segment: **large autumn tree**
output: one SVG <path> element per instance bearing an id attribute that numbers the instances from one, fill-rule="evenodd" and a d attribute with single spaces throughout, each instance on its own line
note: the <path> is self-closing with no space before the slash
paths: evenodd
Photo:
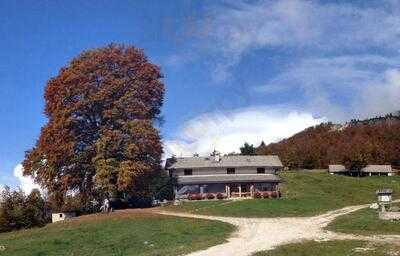
<path id="1" fill-rule="evenodd" d="M 50 194 L 58 203 L 62 204 L 62 200 L 67 192 L 73 191 L 82 195 L 89 195 L 95 191 L 101 191 L 109 194 L 122 193 L 133 193 L 146 188 L 146 179 L 160 170 L 160 162 L 162 151 L 159 132 L 153 125 L 160 119 L 160 109 L 163 103 L 164 87 L 159 67 L 149 62 L 142 50 L 121 45 L 111 45 L 107 47 L 85 51 L 60 70 L 57 76 L 49 80 L 45 89 L 45 112 L 49 122 L 42 128 L 40 136 L 35 147 L 27 153 L 24 161 L 25 175 L 33 176 L 36 181 L 48 190 Z"/>

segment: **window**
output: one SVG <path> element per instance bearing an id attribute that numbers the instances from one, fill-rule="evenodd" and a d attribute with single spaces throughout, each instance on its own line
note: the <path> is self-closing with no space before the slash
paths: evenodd
<path id="1" fill-rule="evenodd" d="M 227 168 L 227 174 L 235 174 L 235 168 Z"/>
<path id="2" fill-rule="evenodd" d="M 265 173 L 265 168 L 257 168 L 257 173 L 260 174 Z"/>
<path id="3" fill-rule="evenodd" d="M 187 176 L 192 175 L 193 172 L 192 169 L 184 169 L 184 175 Z"/>
<path id="4" fill-rule="evenodd" d="M 63 214 L 59 214 L 59 217 L 62 218 L 63 216 Z"/>

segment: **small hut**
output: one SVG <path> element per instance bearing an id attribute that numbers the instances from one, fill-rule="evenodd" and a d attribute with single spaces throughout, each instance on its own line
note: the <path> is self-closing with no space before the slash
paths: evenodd
<path id="1" fill-rule="evenodd" d="M 57 222 L 71 219 L 77 216 L 75 212 L 59 212 L 57 213 L 52 213 L 52 223 L 53 223 Z"/>

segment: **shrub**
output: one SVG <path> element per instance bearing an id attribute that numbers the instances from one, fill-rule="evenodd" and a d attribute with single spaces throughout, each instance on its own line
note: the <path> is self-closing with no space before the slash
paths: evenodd
<path id="1" fill-rule="evenodd" d="M 207 199 L 211 200 L 215 198 L 215 195 L 211 193 L 208 193 L 206 196 Z"/>
<path id="2" fill-rule="evenodd" d="M 36 226 L 43 226 L 49 222 L 49 211 L 48 206 L 38 190 L 33 190 L 29 195 L 25 195 L 22 190 L 12 191 L 7 187 L 0 193 L 0 232 L 5 232 L 25 228 L 30 228 Z"/>
<path id="3" fill-rule="evenodd" d="M 272 199 L 273 198 L 277 198 L 278 196 L 278 192 L 276 191 L 272 191 L 271 194 Z"/>
<path id="4" fill-rule="evenodd" d="M 266 199 L 270 198 L 270 196 L 269 192 L 262 192 L 262 198 Z"/>
<path id="5" fill-rule="evenodd" d="M 216 195 L 217 199 L 221 200 L 225 198 L 225 195 L 221 193 L 219 193 Z"/>
<path id="6" fill-rule="evenodd" d="M 254 193 L 254 198 L 255 198 L 259 199 L 262 198 L 262 194 L 261 193 L 257 191 L 257 192 Z"/>
<path id="7" fill-rule="evenodd" d="M 200 200 L 204 199 L 203 195 L 201 194 L 196 194 L 195 197 L 196 200 Z"/>
<path id="8" fill-rule="evenodd" d="M 142 196 L 136 195 L 128 198 L 127 203 L 127 205 L 125 205 L 125 203 L 123 200 L 119 199 L 115 199 L 111 200 L 110 198 L 110 206 L 114 208 L 112 209 L 122 209 L 127 207 L 136 208 L 147 208 L 152 206 L 152 198 L 148 196 Z"/>
<path id="9" fill-rule="evenodd" d="M 278 191 L 278 197 L 280 198 L 282 196 L 281 191 Z"/>
<path id="10" fill-rule="evenodd" d="M 189 200 L 200 200 L 204 199 L 202 194 L 197 193 L 195 194 L 189 194 L 188 197 Z"/>

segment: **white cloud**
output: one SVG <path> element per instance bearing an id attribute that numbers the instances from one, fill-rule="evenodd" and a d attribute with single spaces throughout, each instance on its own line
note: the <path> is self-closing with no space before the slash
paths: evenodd
<path id="1" fill-rule="evenodd" d="M 174 139 L 169 139 L 164 142 L 167 156 L 174 154 L 178 156 L 187 156 L 196 153 L 203 155 L 207 154 L 215 149 L 223 153 L 238 152 L 240 148 L 246 141 L 257 146 L 263 141 L 266 143 L 275 142 L 279 140 L 290 136 L 308 127 L 316 125 L 326 120 L 323 118 L 315 118 L 310 114 L 284 110 L 274 109 L 267 107 L 259 107 L 257 108 L 240 109 L 226 113 L 217 112 L 205 114 L 187 121 L 180 130 Z"/>
<path id="2" fill-rule="evenodd" d="M 20 187 L 25 193 L 29 193 L 34 189 L 40 189 L 40 186 L 34 182 L 34 181 L 31 177 L 27 176 L 23 176 L 23 172 L 24 170 L 22 164 L 18 164 L 14 169 L 14 171 L 13 173 L 20 183 Z"/>
<path id="3" fill-rule="evenodd" d="M 379 115 L 400 110 L 400 69 L 390 69 L 384 73 L 383 77 L 378 81 L 372 83 L 364 88 L 360 96 L 358 101 L 354 103 L 354 108 L 356 108 L 360 114 L 360 118 Z"/>
<path id="4" fill-rule="evenodd" d="M 357 49 L 371 47 L 397 49 L 400 44 L 399 40 L 400 34 L 400 4 L 393 1 L 383 1 L 376 5 L 371 5 L 358 6 L 354 4 L 325 3 L 321 1 L 291 0 L 284 0 L 280 1 L 269 1 L 249 2 L 239 1 L 229 6 L 225 5 L 214 12 L 214 30 L 211 34 L 218 44 L 220 50 L 230 55 L 240 55 L 249 50 L 265 47 L 288 47 L 299 48 L 310 47 L 327 50 L 344 49 Z"/>
<path id="5" fill-rule="evenodd" d="M 379 108 L 378 102 L 386 103 L 381 106 L 387 106 L 386 98 L 383 93 L 374 94 L 373 90 L 377 88 L 375 84 L 382 84 L 382 79 L 378 80 L 386 70 L 391 70 L 398 65 L 400 58 L 389 58 L 377 55 L 349 55 L 326 58 L 305 58 L 291 65 L 288 69 L 283 71 L 264 85 L 254 88 L 258 92 L 270 93 L 279 90 L 289 90 L 295 88 L 301 91 L 301 95 L 296 95 L 291 100 L 299 104 L 303 110 L 308 111 L 314 114 L 326 116 L 335 121 L 343 121 L 355 116 L 359 116 L 362 111 L 365 116 L 378 113 L 374 110 L 386 111 L 384 110 L 396 108 L 400 109 L 400 101 L 396 101 L 394 97 L 390 102 L 391 107 L 383 107 Z M 383 86 L 378 89 L 385 92 L 388 90 L 392 93 L 396 88 L 390 90 Z M 369 90 L 374 96 L 367 99 Z M 376 107 L 371 105 L 371 101 L 377 101 Z M 360 95 L 365 95 L 361 101 Z"/>

